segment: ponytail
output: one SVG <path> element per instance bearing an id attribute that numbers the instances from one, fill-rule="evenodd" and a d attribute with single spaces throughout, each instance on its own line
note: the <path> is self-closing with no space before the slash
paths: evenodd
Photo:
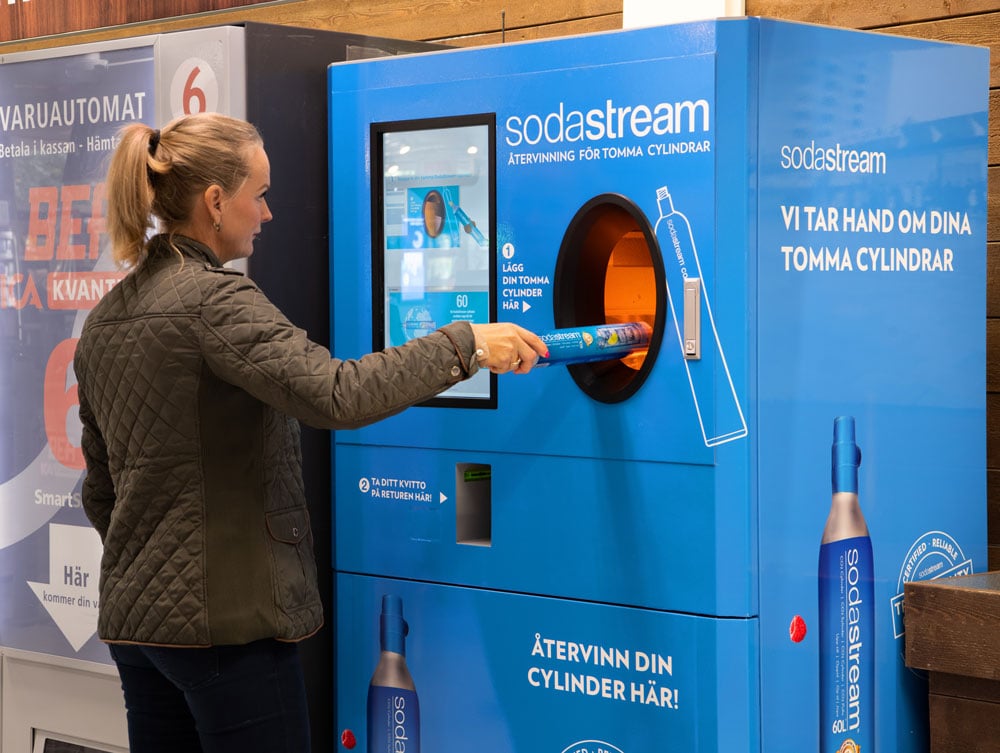
<path id="1" fill-rule="evenodd" d="M 148 231 L 152 225 L 151 221 L 154 193 L 147 170 L 151 169 L 150 142 L 154 130 L 142 124 L 130 124 L 121 131 L 120 140 L 110 162 L 107 178 L 108 211 L 107 226 L 112 245 L 113 258 L 119 266 L 134 266 L 143 255 Z"/>

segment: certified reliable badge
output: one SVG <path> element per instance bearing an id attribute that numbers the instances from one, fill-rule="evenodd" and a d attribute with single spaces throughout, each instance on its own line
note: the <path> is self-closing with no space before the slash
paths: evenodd
<path id="1" fill-rule="evenodd" d="M 565 748 L 560 753 L 624 753 L 620 748 L 608 742 L 597 740 L 582 740 L 573 743 Z"/>
<path id="2" fill-rule="evenodd" d="M 903 595 L 905 582 L 931 580 L 946 577 L 971 574 L 973 570 L 972 560 L 967 558 L 954 538 L 942 531 L 930 531 L 920 536 L 910 548 L 905 558 L 900 571 L 897 584 L 896 595 L 890 599 L 894 632 L 894 637 L 898 639 L 904 635 L 903 612 Z"/>

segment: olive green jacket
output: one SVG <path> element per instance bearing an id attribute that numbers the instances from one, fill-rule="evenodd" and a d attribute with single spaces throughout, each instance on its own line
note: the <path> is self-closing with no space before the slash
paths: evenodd
<path id="1" fill-rule="evenodd" d="M 355 360 L 338 360 L 291 324 L 248 277 L 221 266 L 210 249 L 188 238 L 156 236 L 150 243 L 146 259 L 100 301 L 87 318 L 74 356 L 87 472 L 83 485 L 83 508 L 103 540 L 98 633 L 104 641 L 196 646 L 240 644 L 263 638 L 298 640 L 316 632 L 323 622 L 302 477 L 298 420 L 319 428 L 350 429 L 374 422 L 430 397 L 475 372 L 474 337 L 468 323 L 454 324 L 402 346 Z"/>

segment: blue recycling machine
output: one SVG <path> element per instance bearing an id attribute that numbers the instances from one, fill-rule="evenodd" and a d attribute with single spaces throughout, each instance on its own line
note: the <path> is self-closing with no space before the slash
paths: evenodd
<path id="1" fill-rule="evenodd" d="M 346 742 L 371 751 L 582 753 L 731 753 L 905 753 L 926 750 L 926 681 L 903 664 L 903 583 L 985 569 L 985 265 L 988 55 L 984 49 L 749 17 L 333 65 L 329 67 L 332 173 L 332 333 L 337 356 L 346 358 L 407 341 L 452 320 L 510 321 L 557 338 L 595 339 L 602 327 L 638 322 L 649 335 L 642 348 L 605 360 L 550 365 L 523 375 L 481 373 L 432 401 L 362 430 L 336 433 L 334 453 L 337 727 Z"/>

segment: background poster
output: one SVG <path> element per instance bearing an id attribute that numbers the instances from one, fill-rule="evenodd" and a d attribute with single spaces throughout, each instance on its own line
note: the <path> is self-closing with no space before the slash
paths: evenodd
<path id="1" fill-rule="evenodd" d="M 72 360 L 76 339 L 88 311 L 122 276 L 111 261 L 105 229 L 106 202 L 103 176 L 120 128 L 130 121 L 154 122 L 152 46 L 123 49 L 90 48 L 81 54 L 0 65 L 0 385 L 0 598 L 0 646 L 110 663 L 106 647 L 96 639 L 100 542 L 79 506 L 83 466 Z"/>

